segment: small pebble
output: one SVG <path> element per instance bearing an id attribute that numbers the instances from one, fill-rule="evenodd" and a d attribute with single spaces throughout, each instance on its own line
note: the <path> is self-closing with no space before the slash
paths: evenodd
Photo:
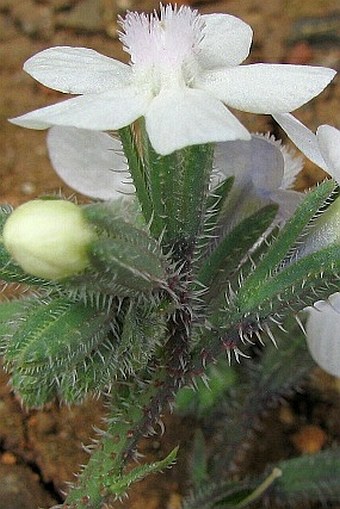
<path id="1" fill-rule="evenodd" d="M 16 464 L 17 461 L 15 456 L 13 453 L 6 451 L 1 456 L 0 460 L 2 464 L 7 465 L 12 465 Z"/>
<path id="2" fill-rule="evenodd" d="M 320 451 L 325 444 L 327 440 L 327 434 L 319 426 L 315 425 L 303 425 L 300 430 L 291 436 L 291 440 L 295 447 L 300 453 L 305 454 L 312 454 Z"/>

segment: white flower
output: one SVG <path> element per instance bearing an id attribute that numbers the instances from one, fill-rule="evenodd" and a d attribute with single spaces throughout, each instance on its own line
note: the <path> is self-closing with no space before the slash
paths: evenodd
<path id="1" fill-rule="evenodd" d="M 295 156 L 278 141 L 271 137 L 260 135 L 252 135 L 251 141 L 239 140 L 216 144 L 214 164 L 218 176 L 222 174 L 223 178 L 234 176 L 235 180 L 225 212 L 230 228 L 246 216 L 266 205 L 272 203 L 279 205 L 276 222 L 282 225 L 294 212 L 303 195 L 291 189 L 297 175 L 302 170 L 302 159 Z"/>
<path id="2" fill-rule="evenodd" d="M 334 76 L 336 71 L 322 67 L 264 64 L 238 65 L 247 57 L 252 39 L 252 30 L 247 24 L 233 16 L 223 14 L 201 15 L 187 7 L 178 8 L 169 5 L 161 8 L 160 15 L 154 14 L 148 15 L 129 12 L 121 22 L 122 26 L 121 41 L 131 58 L 129 66 L 87 48 L 57 47 L 45 50 L 32 57 L 25 63 L 24 68 L 32 77 L 50 88 L 80 96 L 12 119 L 13 123 L 35 129 L 43 129 L 56 125 L 61 125 L 102 131 L 119 129 L 130 124 L 144 115 L 147 133 L 155 150 L 163 155 L 189 145 L 239 139 L 251 139 L 248 132 L 225 105 L 246 111 L 271 114 L 291 111 L 299 107 L 321 92 Z"/>
<path id="3" fill-rule="evenodd" d="M 315 134 L 293 116 L 287 112 L 286 114 L 277 114 L 273 115 L 276 120 L 295 144 L 305 155 L 309 159 L 328 173 L 340 184 L 340 131 L 334 127 L 329 125 L 323 125 L 319 126 Z"/>
<path id="4" fill-rule="evenodd" d="M 307 308 L 308 312 L 308 317 L 306 325 L 307 341 L 310 353 L 317 364 L 327 372 L 334 376 L 340 377 L 340 294 L 336 293 L 330 297 L 328 302 L 321 301 L 315 304 L 313 308 Z"/>

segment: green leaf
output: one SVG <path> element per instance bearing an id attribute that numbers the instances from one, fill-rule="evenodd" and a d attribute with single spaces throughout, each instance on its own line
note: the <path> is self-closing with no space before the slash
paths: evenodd
<path id="1" fill-rule="evenodd" d="M 176 459 L 179 447 L 177 446 L 162 460 L 148 464 L 141 465 L 133 469 L 129 472 L 114 479 L 107 478 L 103 483 L 104 489 L 106 488 L 107 492 L 117 497 L 123 496 L 130 485 L 143 479 L 148 475 L 152 473 L 156 473 L 172 466 Z"/>
<path id="2" fill-rule="evenodd" d="M 216 405 L 224 398 L 227 391 L 235 384 L 236 378 L 236 374 L 233 368 L 226 365 L 224 358 L 223 360 L 214 365 L 208 367 L 205 373 L 207 380 L 205 384 L 202 379 L 198 378 L 196 384 L 195 391 L 188 387 L 183 387 L 177 394 L 175 402 L 177 412 L 182 415 L 193 414 L 200 418 L 208 416 Z"/>
<path id="3" fill-rule="evenodd" d="M 276 215 L 278 207 L 273 204 L 264 207 L 238 224 L 232 231 L 223 238 L 216 248 L 205 262 L 198 275 L 198 280 L 204 285 L 210 287 L 208 294 L 208 298 L 215 296 L 224 288 L 232 273 L 236 270 L 242 259 L 259 238 L 270 226 Z"/>
<path id="4" fill-rule="evenodd" d="M 233 304 L 245 315 L 256 313 L 260 319 L 276 312 L 286 314 L 292 310 L 298 311 L 320 299 L 325 299 L 340 288 L 339 274 L 340 264 L 339 246 L 335 244 L 293 262 L 276 274 L 257 285 L 256 291 L 252 286 L 242 286 Z"/>
<path id="5" fill-rule="evenodd" d="M 282 472 L 281 476 L 277 478 L 270 490 L 265 496 L 265 501 L 270 504 L 270 501 L 279 500 L 286 507 L 293 507 L 294 503 L 301 502 L 308 503 L 306 502 L 340 503 L 340 448 L 334 449 L 321 451 L 312 455 L 307 455 L 283 461 L 277 464 L 277 468 Z"/>
<path id="6" fill-rule="evenodd" d="M 19 371 L 13 371 L 10 382 L 13 389 L 26 407 L 27 408 L 39 408 L 51 401 L 57 396 L 57 386 L 55 380 L 53 377 L 44 372 L 31 374 L 23 373 Z"/>
<path id="7" fill-rule="evenodd" d="M 125 373 L 129 373 L 125 362 L 117 356 L 115 345 L 117 338 L 112 341 L 108 338 L 99 344 L 90 352 L 83 357 L 83 359 L 76 358 L 68 364 L 68 367 L 58 373 L 58 395 L 61 400 L 68 404 L 80 404 L 90 393 L 95 396 L 99 396 L 107 386 L 109 387 L 116 381 L 118 374 L 124 377 Z"/>
<path id="8" fill-rule="evenodd" d="M 195 489 L 197 490 L 203 485 L 201 484 L 208 480 L 208 470 L 207 453 L 205 445 L 204 435 L 200 429 L 195 431 L 194 439 L 192 456 L 191 461 L 191 478 Z"/>
<path id="9" fill-rule="evenodd" d="M 210 509 L 223 507 L 224 508 L 236 509 L 238 503 L 250 494 L 256 485 L 254 481 L 244 480 L 237 481 L 229 480 L 219 482 L 212 479 L 209 483 L 204 484 L 192 494 L 192 496 L 184 501 L 181 509 Z"/>
<path id="10" fill-rule="evenodd" d="M 243 284 L 243 292 L 249 294 L 256 293 L 258 288 L 262 286 L 264 280 L 270 276 L 272 272 L 285 257 L 289 251 L 293 246 L 307 225 L 318 212 L 336 188 L 336 183 L 331 180 L 326 180 L 307 195 L 294 214 L 281 231 L 277 238 L 269 248 L 262 260 L 258 264 L 254 271 Z"/>
<path id="11" fill-rule="evenodd" d="M 17 325 L 17 321 L 21 316 L 27 309 L 27 301 L 23 299 L 21 300 L 14 300 L 2 302 L 0 304 L 0 352 L 3 353 L 3 351 L 7 346 L 8 342 L 12 336 L 15 330 Z"/>
<path id="12" fill-rule="evenodd" d="M 46 372 L 46 379 L 49 379 L 67 368 L 72 359 L 77 358 L 81 359 L 99 343 L 103 340 L 108 330 L 107 317 L 105 313 L 96 310 L 90 306 L 86 306 L 80 303 L 76 303 L 61 297 L 44 302 L 30 302 L 25 313 L 18 322 L 16 330 L 8 344 L 7 350 L 5 354 L 5 362 L 19 372 L 30 374 L 41 372 Z"/>

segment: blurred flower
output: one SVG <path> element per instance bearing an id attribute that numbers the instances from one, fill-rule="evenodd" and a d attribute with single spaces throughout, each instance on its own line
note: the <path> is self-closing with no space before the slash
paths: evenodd
<path id="1" fill-rule="evenodd" d="M 279 206 L 276 223 L 282 225 L 293 213 L 304 195 L 291 189 L 297 175 L 302 170 L 302 159 L 291 152 L 279 141 L 269 136 L 253 134 L 250 141 L 239 140 L 216 144 L 214 164 L 216 171 L 216 179 L 220 176 L 227 177 L 234 176 L 235 180 L 224 214 L 228 228 L 267 204 L 274 203 Z"/>
<path id="2" fill-rule="evenodd" d="M 257 64 L 238 66 L 247 57 L 252 40 L 252 30 L 248 25 L 236 17 L 225 14 L 200 15 L 188 7 L 176 7 L 169 5 L 160 7 L 160 17 L 155 13 L 150 15 L 128 12 L 125 18 L 120 20 L 122 27 L 120 39 L 131 58 L 129 66 L 87 48 L 57 47 L 45 50 L 32 57 L 25 63 L 24 68 L 32 77 L 47 86 L 65 93 L 80 94 L 80 96 L 12 119 L 12 123 L 35 129 L 43 129 L 56 125 L 62 125 L 103 131 L 119 129 L 130 124 L 144 115 L 146 128 L 151 144 L 158 153 L 165 155 L 189 145 L 250 138 L 249 133 L 225 105 L 248 112 L 272 114 L 293 111 L 320 93 L 334 77 L 335 71 L 321 67 L 280 64 Z"/>
<path id="3" fill-rule="evenodd" d="M 74 204 L 65 200 L 32 200 L 16 208 L 6 221 L 3 232 L 3 241 L 6 248 L 13 258 L 21 267 L 26 272 L 35 276 L 50 279 L 61 279 L 75 274 L 85 269 L 89 263 L 87 252 L 89 245 L 95 238 L 95 234 L 93 230 L 84 219 L 81 208 Z"/>

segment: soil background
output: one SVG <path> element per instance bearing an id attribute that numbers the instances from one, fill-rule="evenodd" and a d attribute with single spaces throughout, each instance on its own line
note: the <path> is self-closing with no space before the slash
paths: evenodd
<path id="1" fill-rule="evenodd" d="M 0 159 L 0 203 L 9 203 L 15 206 L 30 199 L 46 194 L 62 192 L 66 197 L 74 193 L 55 176 L 48 159 L 45 141 L 46 133 L 22 129 L 6 122 L 8 118 L 60 100 L 61 95 L 38 84 L 21 70 L 24 61 L 37 52 L 50 46 L 65 45 L 90 47 L 104 54 L 126 61 L 127 57 L 117 40 L 117 16 L 127 9 L 144 11 L 157 8 L 160 3 L 146 0 L 0 0 Z M 74 474 L 88 458 L 81 445 L 87 444 L 96 436 L 93 426 L 102 427 L 103 402 L 90 400 L 80 407 L 67 408 L 54 404 L 40 410 L 26 411 L 12 393 L 5 373 L 0 372 L 0 509 L 34 509 L 62 502 L 67 483 L 74 481 Z M 211 1 L 185 1 L 203 13 L 224 12 L 239 16 L 254 28 L 254 42 L 249 62 L 296 63 L 328 66 L 340 70 L 340 8 L 338 0 L 233 0 Z M 303 394 L 273 411 L 264 419 L 262 432 L 254 440 L 251 457 L 260 470 L 264 458 L 275 460 L 294 453 L 311 452 L 340 441 L 340 382 L 316 370 Z M 183 446 L 178 465 L 161 476 L 153 476 L 133 489 L 129 498 L 113 507 L 128 509 L 178 509 L 183 494 L 188 487 L 185 472 L 185 445 L 192 435 L 193 423 L 172 415 L 166 418 L 166 435 L 142 442 L 142 450 L 146 455 L 156 459 L 161 457 L 179 442 Z M 312 129 L 325 122 L 340 127 L 339 99 L 340 93 L 339 79 L 335 79 L 323 94 L 297 112 L 297 116 Z M 250 131 L 270 131 L 283 136 L 270 117 L 238 114 Z M 323 172 L 306 161 L 305 172 L 296 184 L 299 189 L 305 188 L 323 177 Z M 7 288 L 3 298 L 12 290 Z"/>

